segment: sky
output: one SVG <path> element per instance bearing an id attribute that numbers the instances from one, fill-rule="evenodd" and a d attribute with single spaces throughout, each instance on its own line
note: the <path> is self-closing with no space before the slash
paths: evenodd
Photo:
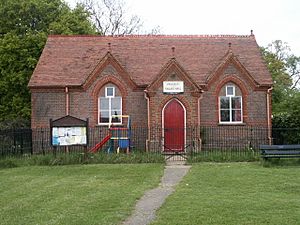
<path id="1" fill-rule="evenodd" d="M 144 29 L 149 30 L 159 25 L 161 34 L 166 34 L 170 35 L 174 34 L 183 35 L 224 34 L 245 35 L 249 35 L 252 29 L 259 45 L 265 47 L 275 40 L 281 40 L 289 45 L 292 53 L 300 57 L 300 0 L 250 0 L 246 1 L 240 0 L 150 0 L 123 0 L 129 13 L 138 15 L 144 23 Z M 65 0 L 72 8 L 77 0 Z"/>

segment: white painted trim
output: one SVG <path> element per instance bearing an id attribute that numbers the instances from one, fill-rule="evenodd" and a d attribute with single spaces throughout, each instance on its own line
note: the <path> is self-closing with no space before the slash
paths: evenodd
<path id="1" fill-rule="evenodd" d="M 148 97 L 147 96 L 146 90 L 144 90 L 144 96 L 147 101 L 147 118 L 148 130 L 148 134 L 146 142 L 146 151 L 149 151 L 149 143 L 151 136 L 151 130 L 150 125 L 151 127 L 150 120 L 150 98 Z"/>
<path id="2" fill-rule="evenodd" d="M 69 89 L 66 85 L 65 90 L 65 98 L 66 96 L 65 103 L 66 107 L 65 108 L 66 115 L 69 115 L 70 104 Z"/>
<path id="3" fill-rule="evenodd" d="M 226 89 L 225 87 L 226 93 L 226 97 L 234 97 L 235 95 L 235 86 L 233 85 L 226 85 Z M 227 89 L 227 88 L 231 87 L 233 88 L 233 94 L 231 95 L 232 94 L 228 94 Z"/>
<path id="4" fill-rule="evenodd" d="M 107 123 L 100 123 L 100 100 L 101 96 L 99 96 L 98 99 L 98 125 L 101 126 L 108 126 L 110 125 L 110 121 Z M 120 112 L 121 114 L 119 115 L 124 115 L 122 114 L 123 112 L 123 97 L 121 96 L 115 96 L 114 98 L 120 97 L 121 99 L 121 112 Z M 111 101 L 112 97 L 104 97 L 109 99 L 109 110 L 111 107 Z M 113 123 L 116 125 L 121 125 L 122 123 L 122 118 L 120 123 Z M 109 115 L 109 121 L 110 119 L 112 115 Z"/>
<path id="5" fill-rule="evenodd" d="M 273 144 L 272 143 L 272 130 L 271 113 L 270 105 L 271 99 L 271 92 L 273 89 L 273 87 L 271 87 L 267 90 L 267 94 L 266 98 L 267 96 L 266 102 L 267 100 L 267 119 L 268 133 L 269 145 Z"/>
<path id="6" fill-rule="evenodd" d="M 219 96 L 218 99 L 218 108 L 219 120 L 219 124 L 243 124 L 243 96 Z M 230 115 L 230 120 L 232 119 L 232 107 L 231 98 L 238 97 L 242 98 L 241 99 L 241 121 L 229 121 L 222 122 L 221 119 L 221 109 L 220 98 L 222 97 L 228 97 L 229 99 L 229 113 L 230 111 L 229 117 Z"/>
<path id="7" fill-rule="evenodd" d="M 162 113 L 162 141 L 164 145 L 164 113 L 165 108 L 171 101 L 175 100 L 183 107 L 184 113 L 184 152 L 186 152 L 186 147 L 185 149 L 186 145 L 186 109 L 185 107 L 179 99 L 175 98 L 171 98 L 164 106 L 161 113 Z M 164 152 L 164 146 L 163 144 L 162 147 L 162 152 Z"/>
<path id="8" fill-rule="evenodd" d="M 115 96 L 115 87 L 109 86 L 107 87 L 105 87 L 105 97 L 108 98 L 114 98 Z M 113 95 L 112 96 L 108 95 L 107 94 L 107 90 L 110 88 L 112 88 L 113 92 Z"/>

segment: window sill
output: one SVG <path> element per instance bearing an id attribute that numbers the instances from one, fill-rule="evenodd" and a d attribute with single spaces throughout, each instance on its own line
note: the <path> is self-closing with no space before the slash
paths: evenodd
<path id="1" fill-rule="evenodd" d="M 106 123 L 102 123 L 100 124 L 96 124 L 96 126 L 100 127 L 112 125 L 110 126 L 123 126 L 123 124 L 121 123 L 110 123 L 112 124 Z"/>
<path id="2" fill-rule="evenodd" d="M 229 123 L 231 122 L 227 123 L 220 123 L 219 121 L 218 126 L 246 126 L 246 123 Z"/>

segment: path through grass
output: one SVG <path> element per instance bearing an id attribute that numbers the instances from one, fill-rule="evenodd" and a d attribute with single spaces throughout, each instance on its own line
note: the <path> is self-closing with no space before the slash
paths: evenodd
<path id="1" fill-rule="evenodd" d="M 202 164 L 194 164 L 189 173 L 176 189 L 176 192 L 168 198 L 166 202 L 159 211 L 157 220 L 152 224 L 155 225 L 215 225 L 261 225 L 268 224 L 293 225 L 300 224 L 300 166 L 274 167 L 266 168 L 257 163 L 204 163 Z"/>
<path id="2" fill-rule="evenodd" d="M 99 224 L 103 225 L 108 224 L 117 224 L 128 216 L 129 216 L 135 205 L 136 200 L 142 196 L 145 190 L 157 186 L 163 173 L 163 164 L 150 164 L 128 165 L 120 164 L 118 165 L 87 165 L 65 166 L 42 167 L 34 166 L 0 170 L 0 224 L 10 225 L 47 224 L 65 224 L 80 225 Z"/>

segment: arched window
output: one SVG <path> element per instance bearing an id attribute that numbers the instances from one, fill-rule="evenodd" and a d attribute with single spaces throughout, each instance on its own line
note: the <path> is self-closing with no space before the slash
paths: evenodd
<path id="1" fill-rule="evenodd" d="M 219 122 L 222 123 L 241 123 L 243 122 L 243 118 L 242 111 L 243 113 L 242 106 L 242 93 L 239 87 L 232 83 L 227 83 L 227 84 L 223 86 L 220 92 L 219 97 Z"/>
<path id="2" fill-rule="evenodd" d="M 109 121 L 112 115 L 122 115 L 122 97 L 120 91 L 117 86 L 111 83 L 107 83 L 104 87 L 101 88 L 98 101 L 99 101 L 98 106 L 98 123 L 101 125 L 105 125 L 109 124 Z M 121 118 L 117 117 L 119 118 L 113 118 L 112 121 L 116 124 L 121 124 Z"/>

